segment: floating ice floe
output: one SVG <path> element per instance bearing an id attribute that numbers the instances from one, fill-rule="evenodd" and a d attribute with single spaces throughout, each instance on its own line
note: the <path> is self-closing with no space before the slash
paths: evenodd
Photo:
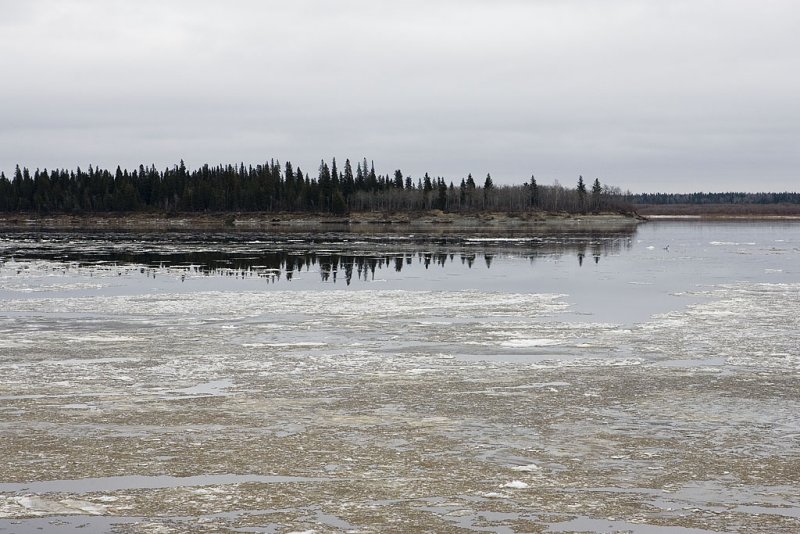
<path id="1" fill-rule="evenodd" d="M 432 373 L 436 373 L 438 369 L 430 368 L 411 368 L 413 369 L 408 369 L 407 372 L 409 374 L 415 375 Z"/>
<path id="2" fill-rule="evenodd" d="M 525 489 L 530 488 L 528 484 L 522 481 L 518 480 L 514 480 L 512 481 L 507 483 L 501 486 L 501 487 L 505 488 L 514 489 Z"/>
<path id="3" fill-rule="evenodd" d="M 500 345 L 505 347 L 516 348 L 536 347 L 555 346 L 561 344 L 560 340 L 545 338 L 539 338 L 537 339 L 514 339 L 501 342 Z"/>
<path id="4" fill-rule="evenodd" d="M 512 467 L 512 470 L 522 472 L 532 472 L 537 471 L 541 469 L 538 465 L 531 463 L 532 464 L 516 466 Z"/>
<path id="5" fill-rule="evenodd" d="M 58 501 L 48 499 L 35 495 L 27 495 L 12 499 L 20 506 L 25 509 L 27 514 L 36 515 L 50 515 L 54 514 L 67 515 L 80 514 L 97 515 L 101 515 L 107 512 L 107 506 L 77 499 L 66 499 Z"/>
<path id="6" fill-rule="evenodd" d="M 77 336 L 75 335 L 67 336 L 65 341 L 68 343 L 113 343 L 132 342 L 137 341 L 137 338 L 130 336 L 90 334 L 92 335 L 87 335 Z"/>

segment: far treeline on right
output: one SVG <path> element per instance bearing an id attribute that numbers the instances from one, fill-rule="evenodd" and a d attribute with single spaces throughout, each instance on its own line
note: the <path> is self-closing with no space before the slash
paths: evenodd
<path id="1" fill-rule="evenodd" d="M 89 165 L 87 170 L 16 168 L 10 179 L 0 172 L 0 212 L 48 214 L 58 213 L 82 214 L 148 212 L 247 212 L 286 213 L 299 212 L 344 215 L 353 212 L 417 212 L 431 210 L 459 213 L 492 212 L 536 212 L 578 214 L 620 213 L 627 215 L 800 215 L 800 193 L 695 193 L 687 194 L 659 193 L 633 194 L 595 180 L 588 185 L 580 175 L 573 187 L 538 184 L 534 176 L 521 185 L 495 185 L 490 174 L 477 184 L 470 173 L 457 184 L 439 177 L 433 178 L 427 173 L 415 179 L 397 170 L 392 174 L 377 174 L 373 164 L 365 159 L 353 168 L 348 159 L 340 172 L 335 157 L 330 166 L 322 159 L 316 178 L 287 162 L 282 166 L 276 159 L 257 165 L 206 165 L 190 171 L 183 162 L 162 170 L 141 165 L 131 171 L 118 167 L 113 171 Z"/>
<path id="2" fill-rule="evenodd" d="M 637 213 L 644 216 L 652 215 L 717 216 L 749 216 L 769 215 L 776 216 L 800 216 L 800 192 L 761 192 L 757 193 L 737 192 L 707 193 L 699 192 L 697 193 L 668 193 L 624 194 L 626 201 L 636 209 Z"/>

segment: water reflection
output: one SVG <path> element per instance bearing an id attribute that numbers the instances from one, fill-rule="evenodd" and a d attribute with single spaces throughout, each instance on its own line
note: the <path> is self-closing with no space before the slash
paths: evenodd
<path id="1" fill-rule="evenodd" d="M 595 240 L 591 242 L 589 247 L 586 244 L 582 243 L 578 246 L 578 250 L 577 254 L 579 266 L 583 266 L 584 259 L 587 254 L 587 248 L 591 249 L 590 252 L 595 264 L 599 263 L 601 257 L 604 253 L 603 248 L 599 242 Z M 626 244 L 630 248 L 630 242 Z"/>
<path id="2" fill-rule="evenodd" d="M 631 247 L 635 230 L 624 233 L 514 237 L 498 237 L 387 235 L 372 236 L 340 234 L 313 235 L 203 234 L 144 234 L 122 233 L 92 234 L 69 233 L 53 234 L 10 234 L 0 239 L 0 268 L 8 261 L 45 260 L 56 262 L 52 268 L 65 270 L 87 268 L 116 269 L 119 275 L 137 273 L 154 278 L 163 269 L 176 272 L 183 282 L 187 276 L 218 276 L 242 278 L 262 278 L 268 282 L 291 281 L 301 273 L 318 273 L 322 282 L 351 284 L 355 280 L 373 281 L 382 269 L 398 273 L 415 264 L 429 270 L 460 264 L 471 270 L 482 264 L 489 270 L 497 256 L 528 258 L 532 263 L 543 257 L 554 258 L 577 255 L 580 266 L 588 255 L 598 264 L 601 257 L 618 253 Z"/>

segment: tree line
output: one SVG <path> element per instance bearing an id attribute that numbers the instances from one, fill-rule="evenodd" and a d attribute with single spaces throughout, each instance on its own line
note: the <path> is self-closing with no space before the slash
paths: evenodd
<path id="1" fill-rule="evenodd" d="M 748 205 L 757 204 L 761 205 L 772 204 L 800 204 L 800 193 L 794 192 L 780 192 L 776 193 L 762 192 L 755 193 L 737 192 L 725 192 L 711 193 L 698 192 L 685 194 L 663 193 L 646 193 L 627 196 L 628 200 L 635 205 L 668 205 L 685 204 L 696 205 L 719 204 Z"/>
<path id="2" fill-rule="evenodd" d="M 349 158 L 340 170 L 334 157 L 330 165 L 323 159 L 314 178 L 288 161 L 282 165 L 276 160 L 257 165 L 206 165 L 190 171 L 183 162 L 162 170 L 142 165 L 131 171 L 118 167 L 113 171 L 91 166 L 85 171 L 80 169 L 31 170 L 17 166 L 11 179 L 0 173 L 0 212 L 70 213 L 132 212 L 141 211 L 190 212 L 307 212 L 345 214 L 351 211 L 416 211 L 437 209 L 452 212 L 502 211 L 516 212 L 535 211 L 582 213 L 606 211 L 631 211 L 619 189 L 603 185 L 597 178 L 589 189 L 580 176 L 575 187 L 569 188 L 558 184 L 538 185 L 534 176 L 521 185 L 495 185 L 488 173 L 482 184 L 469 175 L 456 184 L 441 177 L 432 178 L 428 173 L 416 180 L 398 170 L 386 175 L 376 173 L 374 165 L 365 158 L 353 168 Z"/>

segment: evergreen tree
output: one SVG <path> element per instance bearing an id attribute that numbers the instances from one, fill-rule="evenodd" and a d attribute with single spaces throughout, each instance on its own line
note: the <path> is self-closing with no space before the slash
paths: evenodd
<path id="1" fill-rule="evenodd" d="M 357 163 L 356 175 L 355 180 L 355 191 L 362 191 L 366 189 L 366 184 L 365 169 L 362 169 L 361 163 Z"/>
<path id="2" fill-rule="evenodd" d="M 423 186 L 422 188 L 425 193 L 427 193 L 433 190 L 433 186 L 429 174 L 426 172 L 424 176 Z"/>
<path id="3" fill-rule="evenodd" d="M 600 183 L 598 178 L 596 178 L 592 186 L 591 205 L 592 212 L 596 214 L 599 213 L 601 206 L 601 201 L 602 187 Z"/>
<path id="4" fill-rule="evenodd" d="M 366 179 L 367 183 L 367 189 L 370 191 L 374 191 L 378 189 L 378 182 L 374 167 L 374 162 L 370 166 L 369 174 L 368 172 Z M 365 157 L 364 162 L 365 170 L 366 168 L 366 159 Z"/>
<path id="5" fill-rule="evenodd" d="M 355 181 L 350 161 L 349 159 L 346 159 L 343 177 L 342 180 L 342 190 L 346 200 L 352 195 L 356 188 Z"/>
<path id="6" fill-rule="evenodd" d="M 443 178 L 438 178 L 437 182 L 438 194 L 437 202 L 438 206 L 438 209 L 445 210 L 447 209 L 447 186 Z"/>
<path id="7" fill-rule="evenodd" d="M 331 172 L 331 176 L 332 188 L 335 190 L 339 189 L 340 185 L 340 180 L 335 157 L 332 158 Z"/>
<path id="8" fill-rule="evenodd" d="M 320 194 L 319 199 L 319 208 L 323 210 L 328 210 L 330 207 L 333 192 L 331 175 L 330 170 L 327 164 L 324 160 L 321 160 L 318 177 L 319 191 Z"/>
<path id="9" fill-rule="evenodd" d="M 295 179 L 293 167 L 290 161 L 285 162 L 284 179 L 284 196 L 287 200 L 285 208 L 288 209 L 293 209 L 293 202 L 295 194 Z"/>
<path id="10" fill-rule="evenodd" d="M 0 211 L 14 211 L 16 208 L 16 200 L 13 195 L 13 190 L 10 182 L 2 171 L 0 171 Z"/>
<path id="11" fill-rule="evenodd" d="M 583 180 L 582 176 L 579 176 L 577 187 L 578 198 L 579 206 L 579 211 L 584 214 L 586 210 L 586 200 L 587 192 L 585 184 Z"/>
<path id="12" fill-rule="evenodd" d="M 538 186 L 534 176 L 532 174 L 530 184 L 530 197 L 531 206 L 535 208 L 539 206 L 539 195 Z"/>
<path id="13" fill-rule="evenodd" d="M 485 180 L 483 189 L 484 201 L 484 208 L 486 209 L 491 207 L 492 191 L 494 187 L 493 182 L 489 173 L 488 172 Z"/>

